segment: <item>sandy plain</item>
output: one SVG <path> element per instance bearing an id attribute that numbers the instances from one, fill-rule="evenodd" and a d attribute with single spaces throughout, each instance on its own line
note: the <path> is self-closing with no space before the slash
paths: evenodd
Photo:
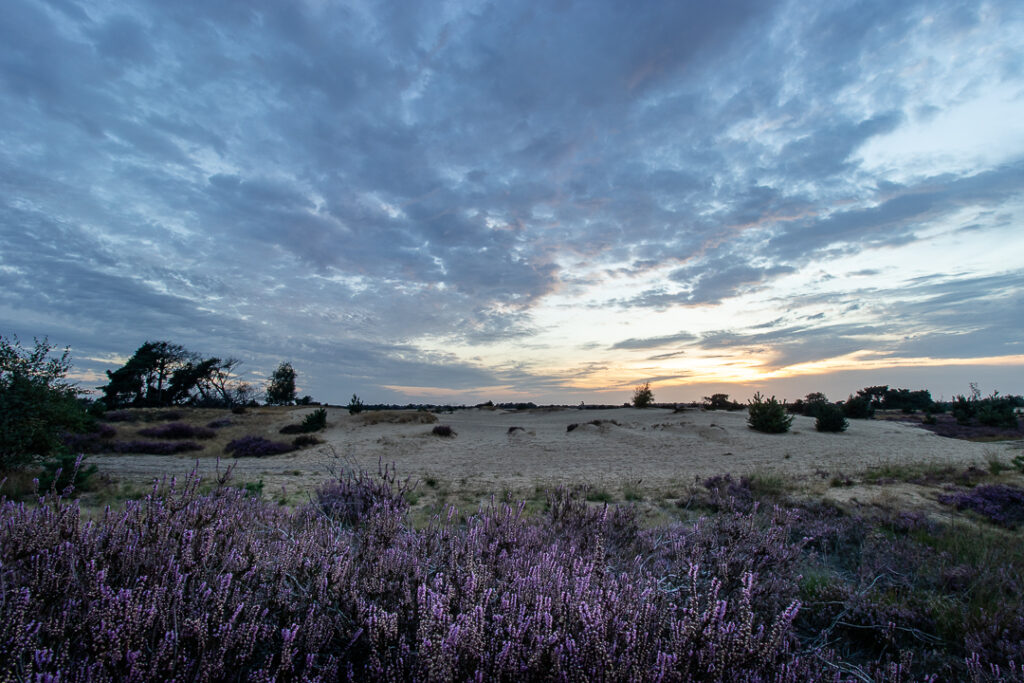
<path id="1" fill-rule="evenodd" d="M 324 444 L 288 454 L 261 458 L 216 457 L 223 446 L 210 446 L 200 455 L 163 456 L 141 455 L 96 455 L 93 461 L 120 481 L 142 486 L 165 476 L 182 477 L 195 467 L 205 480 L 232 465 L 235 483 L 263 481 L 265 495 L 278 495 L 293 501 L 309 496 L 319 484 L 343 467 L 357 465 L 375 472 L 379 463 L 393 464 L 401 477 L 410 477 L 452 494 L 456 502 L 470 503 L 493 494 L 524 497 L 561 484 L 588 484 L 620 499 L 626 489 L 665 499 L 706 477 L 728 473 L 738 477 L 752 473 L 769 474 L 796 485 L 827 488 L 825 482 L 884 466 L 920 464 L 961 467 L 982 466 L 994 457 L 1006 462 L 1021 451 L 1021 442 L 979 443 L 945 438 L 913 426 L 890 420 L 852 420 L 844 433 L 817 433 L 812 418 L 797 416 L 788 434 L 764 434 L 748 429 L 745 412 L 625 408 L 594 410 L 567 408 L 518 411 L 471 409 L 439 414 L 436 423 L 419 423 L 414 412 L 396 416 L 414 422 L 374 422 L 373 412 L 350 416 L 343 408 L 328 408 L 328 428 L 318 434 Z M 256 409 L 236 418 L 233 430 L 281 441 L 280 427 L 298 422 L 315 408 L 298 407 L 289 409 Z M 431 433 L 435 424 L 450 425 L 456 436 L 442 438 Z"/>

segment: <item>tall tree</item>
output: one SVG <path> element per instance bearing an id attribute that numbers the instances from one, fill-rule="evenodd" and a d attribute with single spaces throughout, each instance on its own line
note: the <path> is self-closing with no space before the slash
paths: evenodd
<path id="1" fill-rule="evenodd" d="M 296 394 L 296 373 L 291 364 L 283 361 L 274 372 L 269 379 L 266 391 L 266 401 L 268 405 L 289 405 L 295 402 Z"/>
<path id="2" fill-rule="evenodd" d="M 112 372 L 107 370 L 108 384 L 101 388 L 104 392 L 104 402 L 108 407 L 135 406 L 164 406 L 174 403 L 174 392 L 170 386 L 171 379 L 175 372 L 183 368 L 197 357 L 182 346 L 165 341 L 152 342 L 148 340 L 138 349 L 122 368 Z"/>

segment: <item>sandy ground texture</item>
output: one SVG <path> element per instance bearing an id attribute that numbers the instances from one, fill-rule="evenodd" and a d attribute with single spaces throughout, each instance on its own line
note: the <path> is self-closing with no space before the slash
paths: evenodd
<path id="1" fill-rule="evenodd" d="M 718 474 L 772 473 L 794 480 L 819 480 L 890 464 L 982 465 L 993 455 L 1007 461 L 1020 451 L 1020 443 L 975 443 L 941 437 L 912 426 L 885 420 L 852 420 L 846 433 L 818 433 L 811 418 L 796 416 L 790 432 L 771 436 L 748 429 L 745 410 L 735 412 L 691 410 L 678 414 L 666 409 L 550 410 L 513 411 L 473 409 L 438 415 L 436 423 L 372 423 L 375 414 L 349 415 L 345 409 L 330 408 L 327 429 L 318 434 L 324 445 L 274 457 L 239 459 L 189 456 L 95 455 L 93 462 L 122 481 L 143 484 L 166 475 L 183 476 L 197 464 L 204 479 L 234 464 L 234 482 L 262 482 L 268 496 L 284 487 L 289 496 L 305 495 L 339 468 L 354 463 L 375 471 L 380 461 L 395 465 L 400 476 L 441 483 L 463 491 L 521 494 L 561 484 L 588 484 L 616 492 L 629 485 L 648 491 L 663 491 Z M 298 422 L 313 408 L 295 408 L 252 423 L 256 434 L 279 439 L 278 429 L 285 424 Z M 434 424 L 450 426 L 457 434 L 448 438 L 433 435 Z M 403 419 L 416 418 L 416 413 L 406 413 Z M 581 426 L 567 432 L 573 422 Z"/>

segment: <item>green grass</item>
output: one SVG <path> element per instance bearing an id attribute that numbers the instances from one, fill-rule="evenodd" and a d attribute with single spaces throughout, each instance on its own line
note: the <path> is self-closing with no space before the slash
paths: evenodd
<path id="1" fill-rule="evenodd" d="M 614 501 L 614 498 L 611 493 L 604 489 L 592 489 L 586 493 L 586 500 L 589 502 L 595 502 L 610 503 Z"/>

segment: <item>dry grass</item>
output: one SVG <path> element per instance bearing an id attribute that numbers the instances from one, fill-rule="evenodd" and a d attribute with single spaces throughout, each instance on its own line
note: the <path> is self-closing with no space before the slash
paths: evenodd
<path id="1" fill-rule="evenodd" d="M 390 424 L 430 424 L 438 422 L 437 416 L 432 413 L 424 411 L 392 411 L 382 410 L 361 413 L 359 416 L 360 421 L 366 425 L 374 425 L 383 423 Z"/>

